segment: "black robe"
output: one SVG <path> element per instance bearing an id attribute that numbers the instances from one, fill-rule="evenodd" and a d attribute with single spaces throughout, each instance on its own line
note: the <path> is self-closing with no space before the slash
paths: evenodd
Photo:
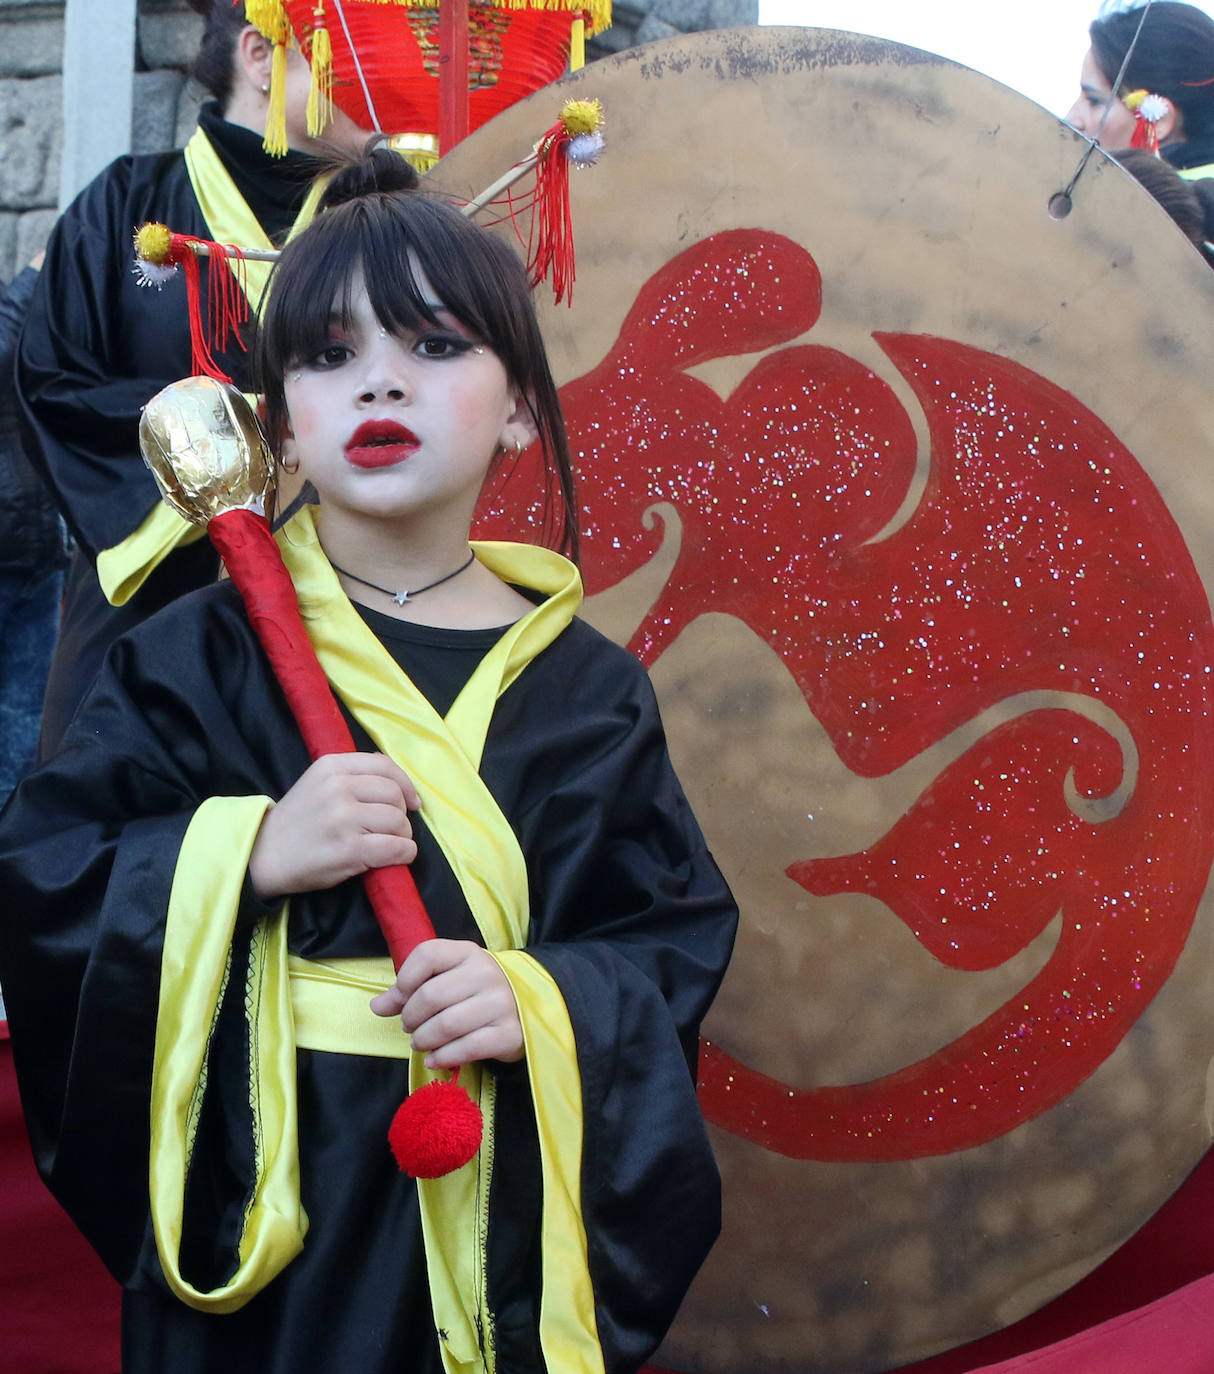
<path id="1" fill-rule="evenodd" d="M 76 545 L 44 716 L 43 753 L 51 752 L 114 638 L 176 597 L 215 579 L 219 563 L 206 540 L 175 550 L 124 607 L 108 605 L 93 570 L 98 554 L 124 541 L 159 503 L 159 493 L 139 454 L 138 425 L 141 408 L 159 389 L 192 373 L 184 277 L 180 272 L 163 289 L 141 286 L 133 272 L 133 231 L 147 221 L 161 221 L 177 232 L 213 238 L 195 196 L 181 151 L 119 158 L 87 186 L 57 221 L 27 313 L 15 369 L 27 449 L 62 512 Z M 201 119 L 228 170 L 273 237 L 290 225 L 319 163 L 299 152 L 277 161 L 259 153 L 259 136 L 224 122 L 212 105 Z M 234 341 L 217 359 L 239 386 L 246 385 L 247 356 Z M 204 293 L 210 264 L 201 264 Z M 266 190 L 254 196 L 254 179 Z"/>
<path id="2" fill-rule="evenodd" d="M 192 593 L 117 642 L 57 757 L 26 780 L 0 821 L 0 964 L 34 1153 L 46 1181 L 124 1286 L 125 1368 L 131 1372 L 431 1374 L 441 1368 L 427 1294 L 414 1185 L 390 1161 L 383 1135 L 407 1084 L 405 1062 L 298 1050 L 301 1198 L 312 1223 L 302 1253 L 241 1311 L 221 1316 L 197 1313 L 167 1292 L 148 1225 L 149 1092 L 166 903 L 183 835 L 202 797 L 283 794 L 309 761 L 230 583 Z M 725 970 L 737 914 L 671 769 L 651 687 L 633 658 L 575 619 L 497 700 L 479 770 L 524 852 L 532 922 L 526 949 L 555 980 L 570 1014 L 583 1093 L 582 1207 L 599 1340 L 608 1373 L 637 1368 L 658 1343 L 719 1227 L 719 1182 L 693 1092 L 698 1027 Z M 524 1065 L 497 1071 L 496 1144 L 487 1253 L 489 1304 L 500 1371 L 538 1371 L 539 1184 L 535 1118 Z M 187 1195 L 182 1265 L 202 1284 L 229 1273 L 252 1160 L 239 979 L 233 976 L 217 1024 Z M 310 959 L 383 954 L 383 942 L 358 881 L 291 901 L 289 948 Z M 458 884 L 426 831 L 422 814 L 415 876 L 440 935 L 478 938 Z M 264 909 L 247 891 L 237 918 L 234 965 Z"/>

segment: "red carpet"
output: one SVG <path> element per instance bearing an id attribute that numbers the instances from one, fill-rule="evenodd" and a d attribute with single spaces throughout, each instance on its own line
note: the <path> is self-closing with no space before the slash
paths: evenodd
<path id="1" fill-rule="evenodd" d="M 22 1374 L 114 1374 L 119 1368 L 119 1289 L 38 1178 L 30 1152 L 16 1087 L 7 1023 L 0 1020 L 0 1368 Z"/>

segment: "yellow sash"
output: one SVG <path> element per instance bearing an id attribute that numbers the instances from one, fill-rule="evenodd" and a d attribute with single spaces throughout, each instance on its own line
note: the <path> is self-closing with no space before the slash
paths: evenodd
<path id="1" fill-rule="evenodd" d="M 524 546 L 476 543 L 476 556 L 501 577 L 545 593 L 547 599 L 510 628 L 480 663 L 444 720 L 397 666 L 349 602 L 316 538 L 313 511 L 305 507 L 278 536 L 295 584 L 308 632 L 333 687 L 381 750 L 401 763 L 419 787 L 428 827 L 459 880 L 487 946 L 507 973 L 519 1007 L 539 1131 L 544 1192 L 540 1338 L 549 1367 L 573 1374 L 603 1374 L 580 1202 L 582 1103 L 573 1032 L 560 991 L 541 966 L 519 949 L 526 942 L 529 917 L 525 862 L 511 827 L 476 771 L 496 699 L 568 624 L 580 600 L 580 579 L 567 561 L 545 550 Z M 418 1188 L 434 1317 L 448 1374 L 493 1368 L 492 1323 L 488 1318 L 484 1256 L 492 1154 L 493 1076 L 469 1064 L 459 1079 L 486 1113 L 487 1138 L 476 1163 L 440 1179 L 419 1181 Z M 311 964 L 293 960 L 290 995 L 277 991 L 274 1005 L 289 1007 L 273 1035 L 314 1049 L 391 1055 L 391 1043 L 356 1004 L 393 977 L 388 961 L 356 960 Z M 221 846 L 203 849 L 186 836 L 173 889 L 174 911 L 190 903 L 198 869 L 212 863 Z M 284 913 L 273 925 L 265 978 L 288 980 Z M 225 1304 L 239 1291 L 238 1307 L 274 1275 L 243 1267 L 218 1297 Z M 276 1046 L 262 1031 L 260 1074 L 282 1071 Z M 218 1303 L 179 1284 L 165 1265 L 172 1287 L 190 1305 L 215 1309 Z M 432 1078 L 416 1055 L 409 1066 L 413 1089 Z M 153 1120 L 173 1113 L 153 1083 Z M 193 996 L 188 982 L 161 993 L 169 1001 Z M 153 1152 L 153 1199 L 165 1190 L 155 1182 L 161 1161 Z M 194 905 L 193 921 L 212 924 L 205 906 Z M 184 1154 L 176 1147 L 168 1164 L 175 1175 Z M 298 1250 L 285 1244 L 276 1273 Z M 294 1094 L 293 1075 L 274 1095 Z M 300 1024 L 292 1027 L 289 1005 L 293 999 Z"/>
<path id="2" fill-rule="evenodd" d="M 264 797 L 213 798 L 200 805 L 187 830 L 174 880 L 166 920 L 153 1065 L 149 1178 L 151 1218 L 162 1267 L 172 1291 L 192 1307 L 223 1313 L 238 1309 L 300 1252 L 307 1227 L 299 1196 L 294 1044 L 281 1030 L 291 1022 L 285 975 L 285 918 L 259 926 L 246 976 L 251 1039 L 263 1057 L 262 1072 L 251 1077 L 250 1100 L 254 1122 L 256 1180 L 241 1233 L 238 1274 L 217 1290 L 202 1294 L 183 1278 L 179 1265 L 186 1179 L 206 1082 L 210 1031 L 230 975 L 230 944 L 248 857 L 270 800 Z"/>
<path id="3" fill-rule="evenodd" d="M 103 593 L 113 605 L 123 605 L 139 590 L 153 570 L 175 549 L 198 540 L 205 532 L 159 501 L 136 530 L 118 544 L 97 554 L 97 573 Z M 197 128 L 183 151 L 192 188 L 206 222 L 211 239 L 227 244 L 268 249 L 273 247 L 252 210 L 241 195 L 202 128 Z M 247 261 L 238 266 L 236 274 L 255 314 L 260 317 L 272 263 Z M 287 237 L 292 238 L 312 220 L 323 186 L 319 182 L 311 188 Z"/>

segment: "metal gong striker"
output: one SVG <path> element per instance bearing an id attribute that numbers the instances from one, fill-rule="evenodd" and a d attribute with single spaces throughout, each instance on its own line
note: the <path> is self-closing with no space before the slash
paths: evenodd
<path id="1" fill-rule="evenodd" d="M 651 667 L 681 778 L 743 911 L 736 956 L 705 1027 L 700 1093 L 725 1180 L 725 1229 L 657 1360 L 688 1374 L 884 1371 L 1007 1325 L 1071 1286 L 1153 1215 L 1209 1147 L 1205 1078 L 1214 1048 L 1209 875 L 1214 846 L 1214 797 L 1209 783 L 1214 400 L 1214 277 L 1155 202 L 1101 153 L 1090 158 L 1061 220 L 1047 206 L 1070 181 L 1087 144 L 1052 115 L 989 79 L 929 54 L 840 32 L 759 28 L 707 33 L 625 52 L 561 84 L 605 104 L 609 152 L 572 186 L 579 269 L 572 310 L 540 303 L 579 471 L 589 617 Z M 506 112 L 444 159 L 429 181 L 468 197 L 548 123 L 549 90 Z M 510 522 L 491 496 L 483 528 L 505 533 Z"/>

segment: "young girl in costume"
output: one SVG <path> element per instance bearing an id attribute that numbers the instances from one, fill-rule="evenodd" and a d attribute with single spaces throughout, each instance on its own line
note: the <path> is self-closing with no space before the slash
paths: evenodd
<path id="1" fill-rule="evenodd" d="M 693 1090 L 698 1027 L 724 972 L 737 914 L 672 772 L 651 688 L 637 662 L 575 618 L 581 588 L 574 564 L 544 547 L 468 544 L 473 509 L 488 470 L 537 440 L 559 481 L 555 542 L 575 547 L 572 488 L 561 420 L 521 266 L 509 249 L 448 207 L 411 190 L 412 170 L 382 151 L 333 178 L 315 223 L 283 251 L 258 350 L 271 440 L 319 493 L 278 534 L 311 638 L 363 752 L 311 763 L 230 582 L 197 590 L 118 641 L 57 756 L 24 783 L 0 825 L 0 963 L 32 1140 L 44 1177 L 124 1286 L 124 1367 L 128 1372 L 317 1374 L 636 1370 L 656 1346 L 719 1227 L 719 1184 Z M 416 1184 L 394 1166 L 384 1135 L 406 1090 L 456 1066 L 487 1121 L 480 1155 L 460 1171 Z M 439 937 L 420 945 L 395 977 L 359 876 L 370 867 L 409 862 Z"/>

